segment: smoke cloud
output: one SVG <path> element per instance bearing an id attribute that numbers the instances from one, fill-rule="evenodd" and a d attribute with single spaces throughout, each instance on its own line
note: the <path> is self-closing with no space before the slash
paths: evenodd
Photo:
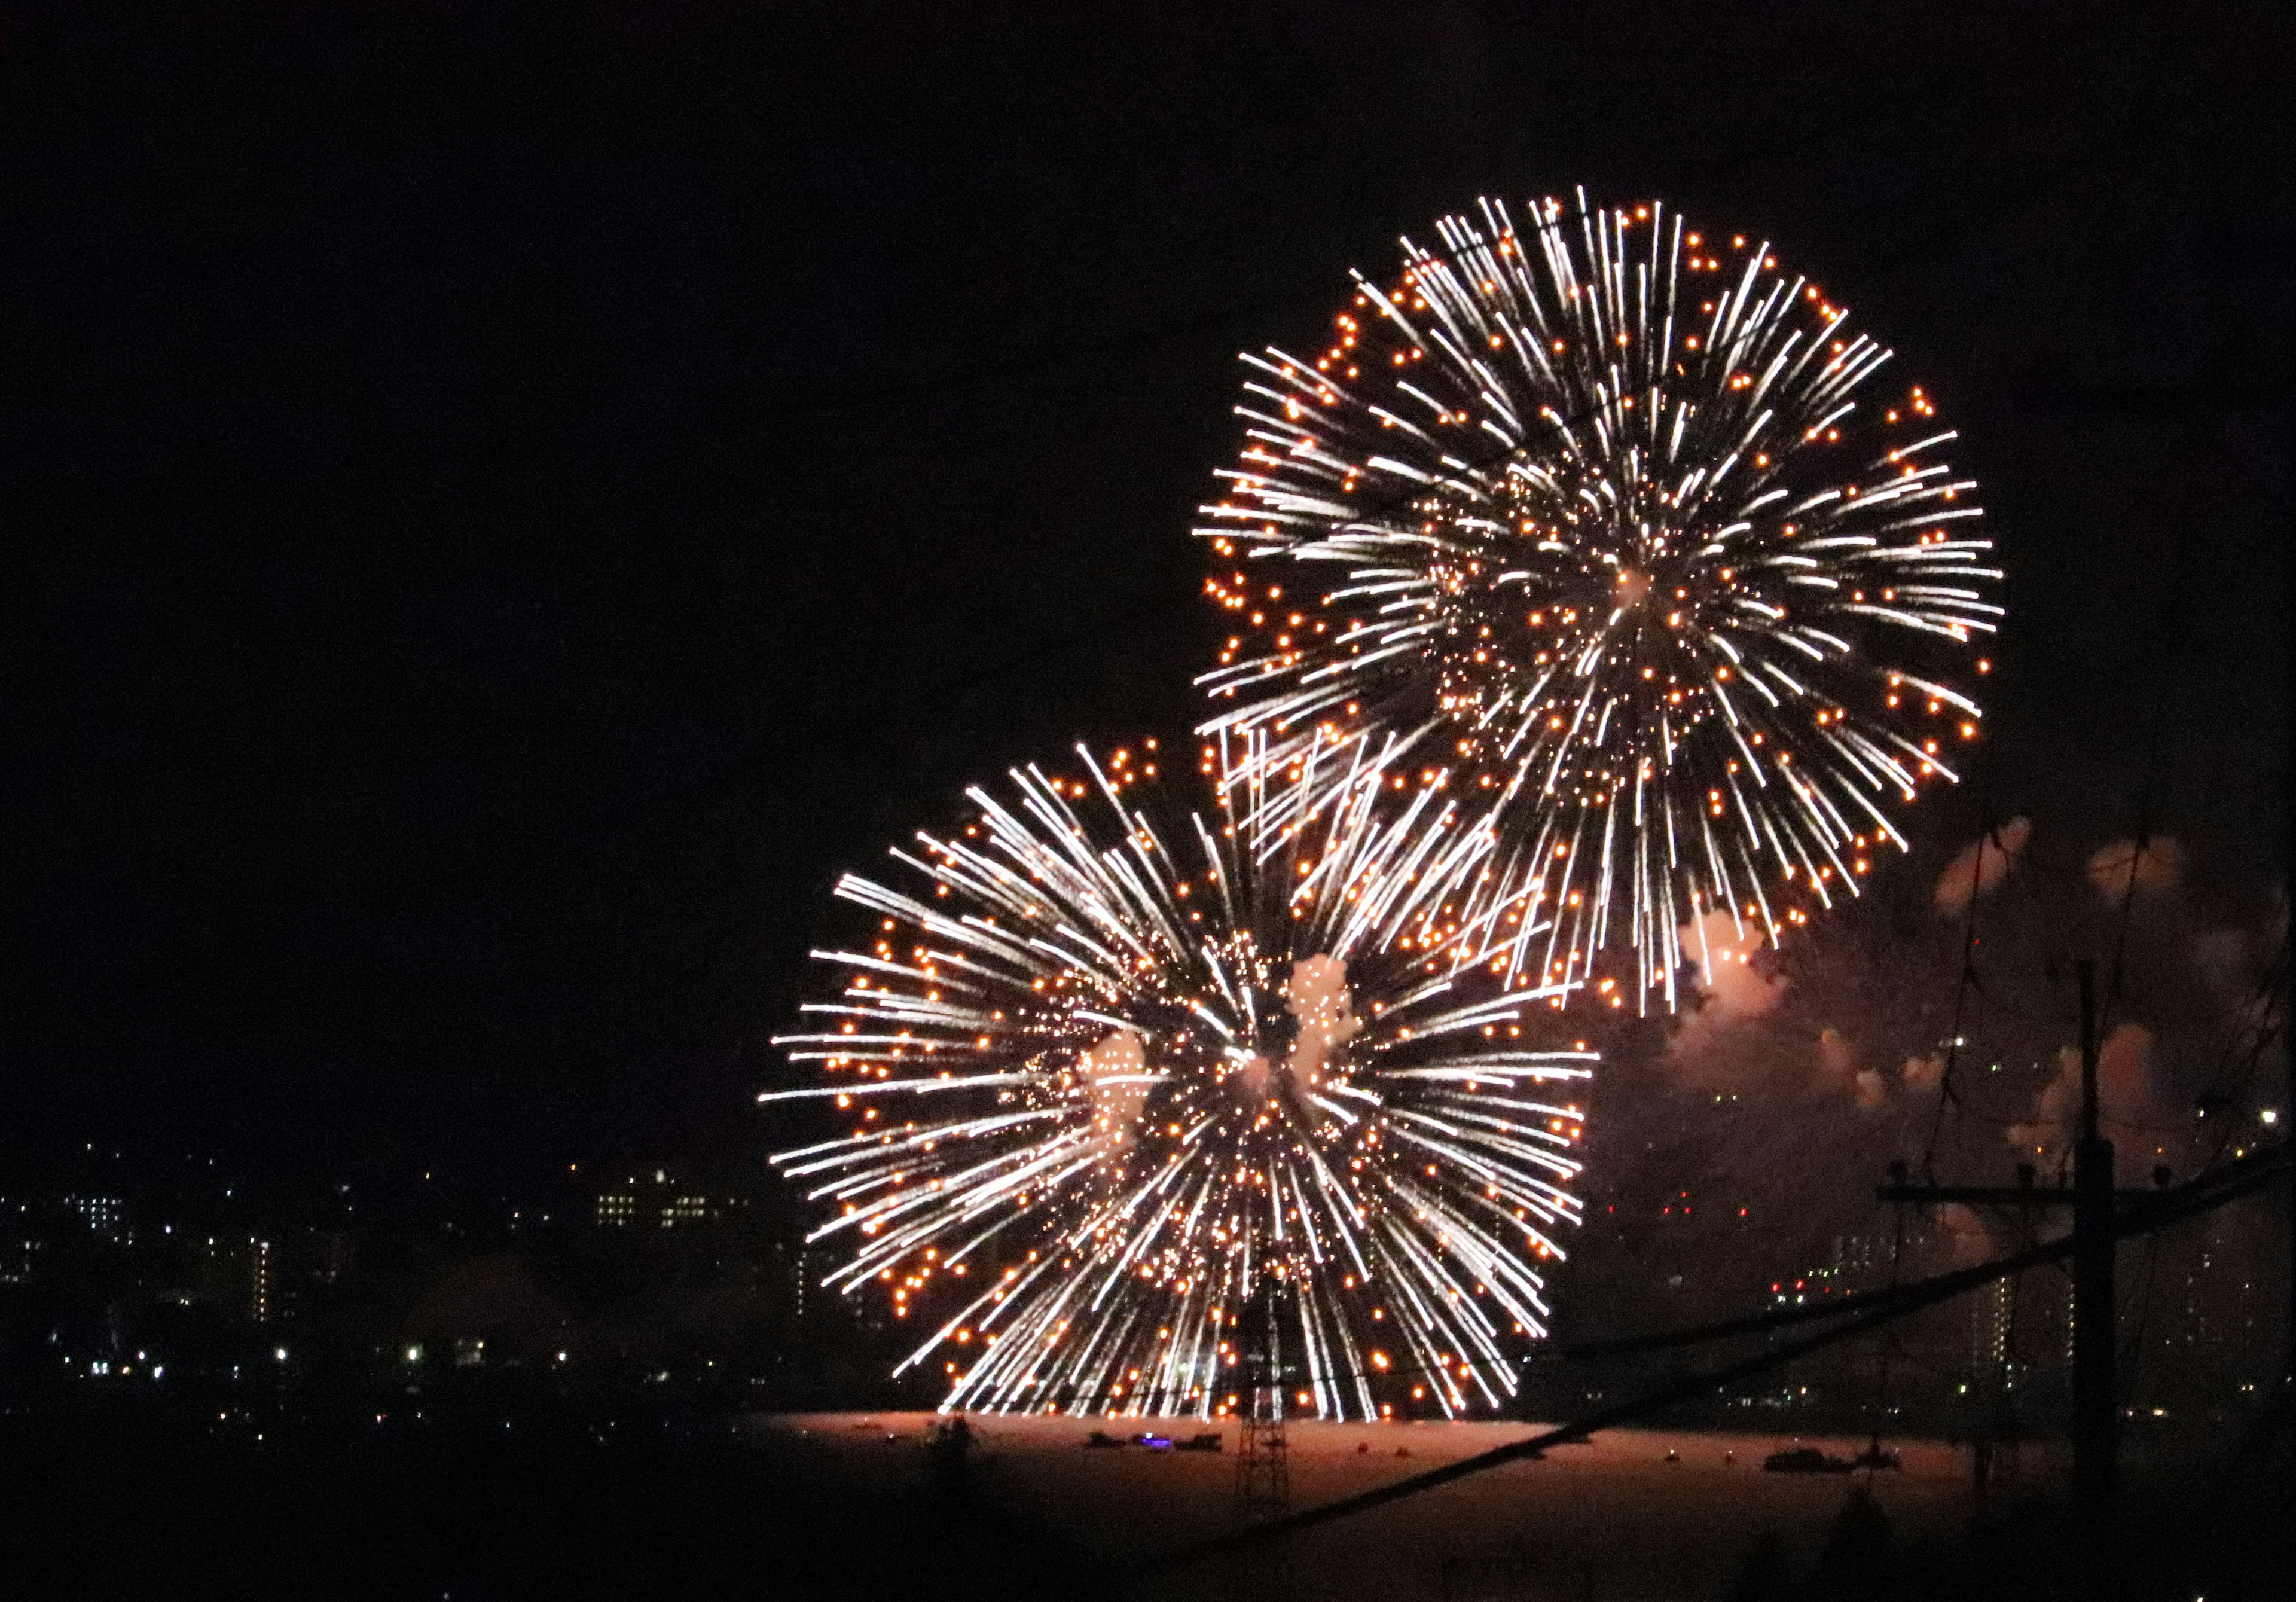
<path id="1" fill-rule="evenodd" d="M 2245 932 L 2236 927 L 2207 931 L 2193 938 L 2193 965 L 2211 994 L 2221 1003 L 2243 998 L 2253 987 L 2252 965 L 2249 953 L 2249 943 Z"/>
<path id="2" fill-rule="evenodd" d="M 1353 1011 L 1344 962 L 1324 953 L 1295 959 L 1285 991 L 1285 1009 L 1298 1021 L 1297 1031 L 1281 1068 L 1283 1081 L 1309 1087 L 1320 1082 L 1322 1072 L 1334 1053 L 1357 1033 L 1363 1025 Z M 1266 1056 L 1255 1053 L 1240 1066 L 1236 1079 L 1237 1089 L 1248 1102 L 1267 1097 L 1278 1079 L 1277 1069 Z"/>
<path id="3" fill-rule="evenodd" d="M 1095 1128 L 1101 1137 L 1126 1146 L 1132 1141 L 1148 1087 L 1144 1046 L 1138 1033 L 1123 1028 L 1106 1036 L 1082 1055 L 1078 1066 L 1095 1111 Z"/>
<path id="4" fill-rule="evenodd" d="M 2087 874 L 2093 886 L 2106 901 L 2118 905 L 2133 890 L 2144 893 L 2157 893 L 2175 886 L 2181 875 L 2183 849 L 2173 837 L 2152 836 L 2141 846 L 2136 840 L 2117 841 L 2098 849 L 2088 859 Z"/>
<path id="5" fill-rule="evenodd" d="M 1358 1033 L 1362 1022 L 1354 1015 L 1344 964 L 1334 957 L 1318 954 L 1295 960 L 1287 993 L 1286 1009 L 1298 1020 L 1298 1029 L 1287 1064 L 1293 1077 L 1310 1085 L 1318 1082 L 1323 1067 L 1335 1051 Z"/>
<path id="6" fill-rule="evenodd" d="M 1678 1067 L 1708 1057 L 1724 1036 L 1739 1025 L 1771 1012 L 1786 992 L 1786 980 L 1755 968 L 1752 959 L 1767 943 L 1758 925 L 1740 924 L 1726 912 L 1717 910 L 1682 927 L 1684 949 L 1698 959 L 1697 1004 L 1678 1013 L 1664 1052 L 1667 1063 Z"/>
<path id="7" fill-rule="evenodd" d="M 1888 1088 L 1884 1076 L 1876 1069 L 1860 1066 L 1855 1047 L 1837 1029 L 1828 1026 L 1821 1031 L 1816 1045 L 1820 1083 L 1828 1088 L 1848 1090 L 1861 1109 L 1871 1111 L 1883 1105 L 1888 1098 Z"/>
<path id="8" fill-rule="evenodd" d="M 1975 1210 L 1962 1203 L 1947 1203 L 1938 1208 L 1935 1219 L 1941 1234 L 1945 1236 L 1950 1259 L 1957 1266 L 1982 1261 L 1995 1254 L 1996 1248 L 1991 1231 Z"/>
<path id="9" fill-rule="evenodd" d="M 1821 1079 L 1824 1082 L 1836 1087 L 1848 1085 L 1858 1070 L 1855 1048 L 1835 1028 L 1828 1026 L 1821 1031 L 1816 1047 Z"/>
<path id="10" fill-rule="evenodd" d="M 1767 944 L 1760 930 L 1749 923 L 1742 927 L 1727 912 L 1713 911 L 1683 928 L 1685 948 L 1700 953 L 1700 984 L 1703 996 L 1700 1012 L 1718 1014 L 1723 1021 L 1734 1022 L 1768 1013 L 1785 992 L 1785 982 L 1752 966 L 1752 957 Z"/>
<path id="11" fill-rule="evenodd" d="M 1959 850 L 1939 875 L 1933 889 L 1933 903 L 1940 915 L 1950 916 L 1965 911 L 1974 899 L 1983 896 L 2005 880 L 2013 869 L 2031 834 L 2030 819 L 2020 816 L 1981 836 Z"/>
<path id="12" fill-rule="evenodd" d="M 2151 1060 L 2153 1035 L 2142 1024 L 2125 1023 L 2116 1027 L 2099 1048 L 2098 1089 L 2100 1132 L 2116 1146 L 2116 1168 L 2125 1175 L 2142 1172 L 2150 1163 L 2152 1135 L 2161 1123 L 2155 1109 Z M 2069 1047 L 2059 1052 L 2058 1072 L 2040 1091 L 2031 1120 L 2008 1128 L 2007 1143 L 2044 1164 L 2063 1161 L 2078 1139 L 2081 1095 L 2079 1053 Z"/>

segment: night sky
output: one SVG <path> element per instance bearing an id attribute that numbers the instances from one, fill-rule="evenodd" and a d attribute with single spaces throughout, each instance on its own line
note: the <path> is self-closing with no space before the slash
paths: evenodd
<path id="1" fill-rule="evenodd" d="M 1964 435 L 2011 577 L 1987 752 L 1962 792 L 1923 808 L 1909 884 L 1984 821 L 2023 813 L 2072 855 L 2145 816 L 2185 842 L 2195 879 L 2253 897 L 2285 873 L 2291 28 L 2276 6 L 1252 5 L 992 14 L 984 7 L 455 5 L 187 7 L 188 20 L 99 24 L 76 6 L 0 9 L 0 464 L 7 1003 L 0 1010 L 0 1138 L 21 1152 L 87 1141 L 212 1151 L 283 1173 L 402 1161 L 483 1167 L 763 1150 L 757 1090 L 837 873 L 950 811 L 960 787 L 1086 738 L 1185 737 L 1214 628 L 1188 526 L 1231 442 L 1237 350 L 1311 339 L 1359 266 L 1481 193 L 1668 198 L 1700 226 L 1767 237 L 1888 343 Z"/>

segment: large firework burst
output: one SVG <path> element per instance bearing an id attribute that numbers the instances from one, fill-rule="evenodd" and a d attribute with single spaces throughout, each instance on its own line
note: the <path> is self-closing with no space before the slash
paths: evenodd
<path id="1" fill-rule="evenodd" d="M 1513 1388 L 1509 1358 L 1544 1329 L 1540 1264 L 1578 1210 L 1570 1193 L 1589 1052 L 1541 1049 L 1524 1023 L 1535 993 L 1454 960 L 1474 934 L 1459 919 L 1490 842 L 1431 792 L 1391 814 L 1361 785 L 1262 859 L 1240 850 L 1234 827 L 1196 816 L 1172 839 L 1129 793 L 1155 780 L 1153 747 L 1143 755 L 1082 756 L 1086 780 L 1020 771 L 1007 796 L 969 792 L 979 815 L 961 831 L 896 851 L 906 889 L 848 875 L 836 892 L 876 917 L 873 940 L 814 955 L 842 977 L 841 994 L 808 1007 L 818 1028 L 776 1042 L 824 1080 L 763 1098 L 832 1097 L 849 1130 L 774 1158 L 833 1212 L 814 1236 L 850 1244 L 852 1255 L 828 1280 L 849 1294 L 876 1289 L 931 1330 L 903 1366 L 943 1364 L 952 1408 L 1217 1416 L 1234 1403 L 1243 1319 L 1271 1307 L 1292 1401 L 1323 1417 L 1371 1416 L 1419 1400 L 1448 1414 L 1498 1404 Z"/>
<path id="2" fill-rule="evenodd" d="M 1247 357 L 1242 456 L 1199 530 L 1218 557 L 1209 591 L 1238 621 L 1207 684 L 1217 709 L 1205 730 L 1241 743 L 1245 824 L 1258 834 L 1294 827 L 1370 767 L 1391 791 L 1440 786 L 1492 822 L 1496 894 L 1539 914 L 1506 928 L 1507 972 L 1545 984 L 1588 979 L 1603 948 L 1632 946 L 1642 993 L 1673 1004 L 1683 929 L 1721 909 L 1770 936 L 1855 886 L 1881 843 L 1904 844 L 1890 813 L 1931 777 L 1952 778 L 1948 745 L 1976 736 L 1980 707 L 1956 685 L 1998 616 L 1972 490 L 1940 455 L 1953 438 L 1920 388 L 1882 382 L 1889 355 L 1812 283 L 1782 271 L 1768 245 L 1702 235 L 1655 205 L 1593 210 L 1538 201 L 1523 230 L 1497 201 L 1439 222 L 1439 251 L 1405 242 L 1401 271 L 1385 284 L 1363 277 L 1323 351 Z"/>

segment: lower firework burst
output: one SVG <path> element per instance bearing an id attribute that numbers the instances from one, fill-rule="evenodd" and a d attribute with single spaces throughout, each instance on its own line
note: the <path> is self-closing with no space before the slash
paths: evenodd
<path id="1" fill-rule="evenodd" d="M 840 994 L 805 1008 L 818 1028 L 776 1041 L 824 1080 L 760 1099 L 828 1098 L 851 1123 L 847 1131 L 773 1159 L 832 1212 L 812 1236 L 851 1245 L 828 1284 L 853 1294 L 873 1286 L 931 1331 L 900 1366 L 944 1365 L 949 1409 L 1216 1417 L 1235 1404 L 1247 1310 L 1270 1305 L 1288 1400 L 1317 1417 L 1369 1417 L 1416 1404 L 1453 1415 L 1498 1406 L 1513 1389 L 1512 1359 L 1545 1329 L 1542 1265 L 1573 1223 L 1588 1051 L 1540 1049 L 1528 1024 L 1538 991 L 1456 959 L 1488 944 L 1469 915 L 1491 841 L 1432 793 L 1395 816 L 1360 801 L 1332 807 L 1257 860 L 1238 850 L 1234 826 L 1194 815 L 1172 840 L 1130 794 L 1156 774 L 1152 752 L 1082 759 L 1086 780 L 1016 772 L 1009 797 L 970 792 L 979 815 L 958 833 L 895 851 L 906 888 L 848 875 L 836 893 L 876 916 L 874 941 L 814 955 L 843 976 Z"/>

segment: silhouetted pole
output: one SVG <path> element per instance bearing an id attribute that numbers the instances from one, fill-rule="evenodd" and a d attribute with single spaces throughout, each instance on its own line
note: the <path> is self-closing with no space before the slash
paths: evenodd
<path id="1" fill-rule="evenodd" d="M 1268 1277 L 1248 1304 L 1237 1332 L 1242 1377 L 1239 1449 L 1235 1488 L 1235 1513 L 1240 1528 L 1283 1518 L 1290 1510 L 1284 1390 L 1286 1376 L 1280 1347 L 1276 1281 Z M 1288 1552 L 1281 1541 L 1245 1549 L 1230 1581 L 1238 1602 L 1283 1602 L 1289 1591 Z"/>
<path id="2" fill-rule="evenodd" d="M 2075 1152 L 2074 1187 L 2073 1475 L 2076 1503 L 2095 1553 L 2112 1526 L 2117 1481 L 2118 1391 L 2114 1222 L 2114 1146 L 2099 1131 L 2098 1048 L 2093 962 L 2084 958 L 2079 965 L 2081 1070 L 2080 1138 Z"/>

